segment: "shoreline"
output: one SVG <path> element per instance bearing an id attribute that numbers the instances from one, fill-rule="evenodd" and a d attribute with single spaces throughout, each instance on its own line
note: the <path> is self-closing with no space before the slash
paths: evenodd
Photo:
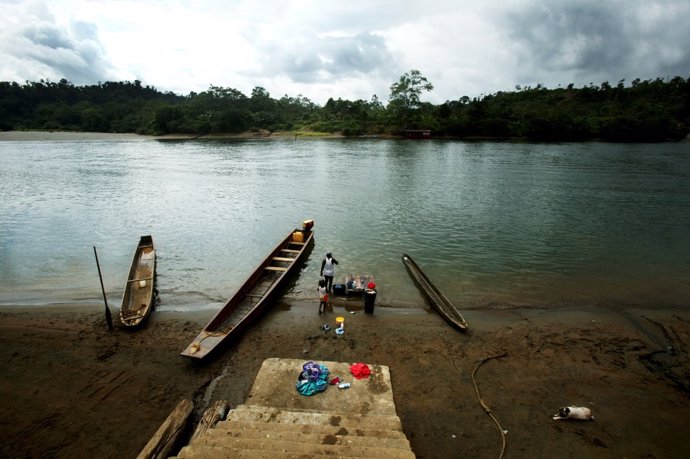
<path id="1" fill-rule="evenodd" d="M 0 416 L 0 455 L 4 457 L 135 457 L 181 398 L 194 400 L 196 421 L 210 402 L 224 398 L 233 406 L 244 403 L 263 359 L 272 357 L 381 364 L 390 368 L 397 413 L 417 457 L 456 457 L 459 450 L 469 457 L 495 457 L 500 449 L 500 435 L 477 401 L 471 375 L 479 360 L 506 352 L 506 357 L 489 361 L 475 373 L 481 396 L 508 433 L 507 454 L 511 457 L 553 457 L 567 451 L 570 457 L 684 457 L 690 448 L 678 433 L 684 430 L 690 405 L 690 313 L 680 309 L 656 310 L 595 306 L 584 308 L 462 310 L 471 328 L 463 334 L 423 307 L 402 312 L 382 306 L 371 315 L 358 312 L 346 315 L 346 334 L 340 337 L 320 331 L 320 324 L 333 322 L 344 310 L 338 305 L 325 315 L 316 314 L 317 302 L 282 300 L 239 338 L 204 364 L 195 364 L 178 355 L 214 312 L 206 314 L 154 311 L 146 328 L 135 332 L 120 328 L 107 332 L 102 306 L 66 305 L 33 309 L 0 307 L 0 361 L 4 362 L 0 384 L 0 400 L 5 408 Z M 595 414 L 595 422 L 555 422 L 550 416 L 565 405 L 589 406 Z"/>
<path id="2" fill-rule="evenodd" d="M 160 141 L 193 140 L 271 139 L 298 139 L 302 140 L 315 139 L 371 138 L 382 139 L 405 139 L 405 137 L 388 134 L 367 135 L 350 137 L 335 133 L 325 133 L 305 131 L 280 131 L 256 130 L 233 134 L 208 134 L 204 135 L 186 134 L 150 135 L 131 133 L 84 132 L 74 131 L 53 131 L 27 130 L 25 131 L 0 131 L 0 142 L 5 141 L 143 141 L 156 140 Z M 454 140 L 466 142 L 481 142 L 528 143 L 533 141 L 525 138 L 480 137 L 476 136 L 466 137 L 440 136 L 431 138 L 438 140 Z M 660 143 L 690 142 L 690 133 L 685 138 L 677 140 L 668 140 Z M 600 139 L 586 139 L 572 142 L 579 143 L 607 142 Z M 558 141 L 552 143 L 563 143 Z"/>
<path id="3" fill-rule="evenodd" d="M 144 135 L 133 133 L 112 133 L 65 131 L 50 131 L 28 130 L 26 131 L 0 131 L 0 141 L 30 141 L 37 142 L 46 141 L 50 142 L 69 141 L 124 141 L 128 142 L 158 140 L 158 141 L 193 140 L 258 139 L 268 139 L 272 138 L 279 139 L 310 139 L 345 138 L 338 134 L 321 133 L 277 131 L 273 132 L 263 130 L 255 131 L 250 131 L 234 134 L 226 134 L 190 135 L 180 134 L 158 135 Z"/>

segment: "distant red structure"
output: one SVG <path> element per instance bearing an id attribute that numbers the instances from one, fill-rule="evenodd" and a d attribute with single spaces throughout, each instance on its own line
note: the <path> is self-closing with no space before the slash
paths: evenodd
<path id="1" fill-rule="evenodd" d="M 419 129 L 415 130 L 409 129 L 411 130 L 405 130 L 404 132 L 405 138 L 414 139 L 430 139 L 431 137 L 431 130 Z"/>

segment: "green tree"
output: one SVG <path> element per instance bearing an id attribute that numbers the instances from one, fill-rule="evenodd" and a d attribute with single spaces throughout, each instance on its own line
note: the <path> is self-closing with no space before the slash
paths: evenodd
<path id="1" fill-rule="evenodd" d="M 419 70 L 413 69 L 401 76 L 398 82 L 391 85 L 391 92 L 389 100 L 392 103 L 396 103 L 407 109 L 412 110 L 419 108 L 421 106 L 420 97 L 423 92 L 433 90 L 433 84 L 428 81 L 427 78 L 423 76 Z"/>
<path id="2" fill-rule="evenodd" d="M 277 111 L 275 108 L 276 101 L 270 97 L 270 93 L 263 87 L 258 86 L 252 89 L 251 96 L 249 100 L 249 120 L 251 128 L 273 130 L 277 121 Z"/>
<path id="3" fill-rule="evenodd" d="M 389 99 L 389 108 L 393 114 L 395 121 L 406 125 L 415 120 L 415 113 L 422 105 L 420 98 L 423 92 L 432 91 L 434 85 L 425 78 L 419 70 L 413 69 L 401 76 L 398 82 L 392 84 L 390 88 L 391 92 Z"/>

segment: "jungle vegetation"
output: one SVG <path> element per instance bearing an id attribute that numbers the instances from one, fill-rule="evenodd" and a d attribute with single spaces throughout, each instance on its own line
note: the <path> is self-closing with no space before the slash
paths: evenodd
<path id="1" fill-rule="evenodd" d="M 525 139 L 541 141 L 580 141 L 589 140 L 651 142 L 684 139 L 690 131 L 690 80 L 678 76 L 670 79 L 634 80 L 628 86 L 623 79 L 613 86 L 607 82 L 577 88 L 572 85 L 549 89 L 540 84 L 535 87 L 521 87 L 473 98 L 465 96 L 436 105 L 421 100 L 423 93 L 433 91 L 433 85 L 418 70 L 410 70 L 391 86 L 386 104 L 375 95 L 369 100 L 349 100 L 330 98 L 322 107 L 302 95 L 273 98 L 263 87 L 255 87 L 248 96 L 236 89 L 214 86 L 200 93 L 192 92 L 185 96 L 157 90 L 138 81 L 108 82 L 78 87 L 66 80 L 18 83 L 0 81 L 0 130 L 57 130 L 151 134 L 231 134 L 257 130 L 336 133 L 348 136 L 377 135 L 401 135 L 406 129 L 430 129 L 435 137 L 513 139 Z"/>

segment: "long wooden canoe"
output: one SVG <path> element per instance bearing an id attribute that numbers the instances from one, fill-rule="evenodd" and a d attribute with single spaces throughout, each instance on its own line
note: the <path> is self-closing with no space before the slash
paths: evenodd
<path id="1" fill-rule="evenodd" d="M 304 221 L 303 227 L 292 231 L 275 247 L 235 293 L 190 344 L 182 351 L 181 355 L 192 358 L 201 360 L 223 343 L 238 335 L 260 316 L 275 298 L 280 288 L 291 274 L 298 269 L 302 260 L 313 242 L 312 220 Z"/>
<path id="2" fill-rule="evenodd" d="M 134 254 L 123 296 L 122 304 L 119 315 L 121 323 L 125 326 L 135 328 L 143 325 L 149 317 L 154 305 L 155 298 L 156 262 L 156 254 L 153 240 L 151 235 L 141 236 Z"/>
<path id="3" fill-rule="evenodd" d="M 469 326 L 453 303 L 436 287 L 422 270 L 409 255 L 403 253 L 402 260 L 415 283 L 428 301 L 447 322 L 454 327 L 460 330 L 465 330 Z"/>

